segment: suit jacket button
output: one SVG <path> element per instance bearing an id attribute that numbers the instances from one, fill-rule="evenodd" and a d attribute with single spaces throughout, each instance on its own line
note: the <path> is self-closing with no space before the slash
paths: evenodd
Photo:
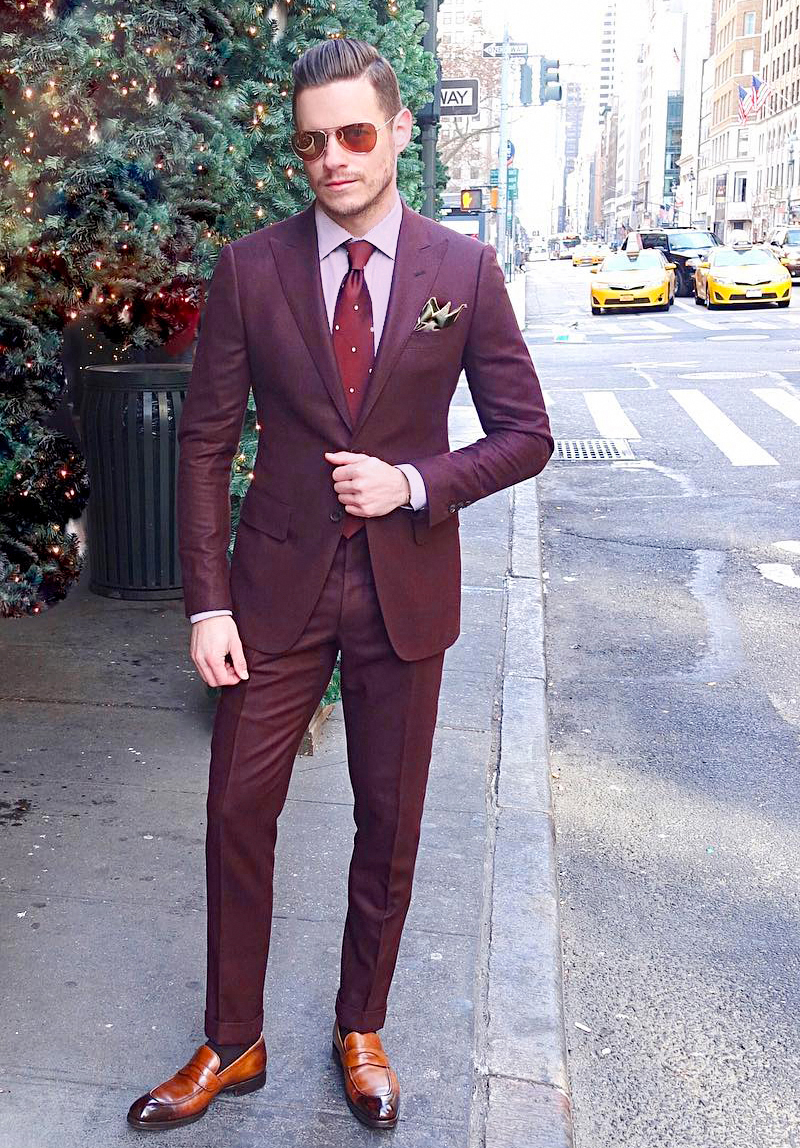
<path id="1" fill-rule="evenodd" d="M 339 522 L 342 520 L 344 513 L 342 510 L 335 510 L 330 513 L 329 517 L 332 522 Z"/>

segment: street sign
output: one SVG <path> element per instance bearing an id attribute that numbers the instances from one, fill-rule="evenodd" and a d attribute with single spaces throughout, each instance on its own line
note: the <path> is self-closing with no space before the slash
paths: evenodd
<path id="1" fill-rule="evenodd" d="M 483 56 L 490 58 L 501 58 L 503 54 L 503 42 L 483 42 Z M 522 57 L 524 58 L 528 56 L 528 43 L 514 42 L 509 41 L 508 48 L 510 57 Z"/>
<path id="2" fill-rule="evenodd" d="M 479 116 L 479 79 L 457 79 L 447 80 L 443 79 L 440 83 L 440 115 L 457 116 L 455 115 L 474 116 Z"/>
<path id="3" fill-rule="evenodd" d="M 507 168 L 507 192 L 509 198 L 518 198 L 518 176 L 519 168 Z M 499 186 L 499 173 L 498 168 L 492 168 L 490 172 L 490 188 L 495 188 Z"/>

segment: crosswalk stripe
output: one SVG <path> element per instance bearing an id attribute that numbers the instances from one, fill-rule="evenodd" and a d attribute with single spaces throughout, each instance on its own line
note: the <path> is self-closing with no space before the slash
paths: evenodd
<path id="1" fill-rule="evenodd" d="M 584 392 L 584 399 L 600 435 L 609 438 L 641 439 L 641 436 L 621 407 L 616 397 L 612 392 L 602 391 Z"/>
<path id="2" fill-rule="evenodd" d="M 671 333 L 674 331 L 674 327 L 670 324 L 663 321 L 643 318 L 639 320 L 639 326 L 648 330 L 662 332 L 666 331 Z"/>
<path id="3" fill-rule="evenodd" d="M 705 394 L 698 390 L 669 390 L 670 395 L 677 401 L 706 437 L 736 466 L 751 466 L 778 465 L 777 460 L 736 426 Z"/>
<path id="4" fill-rule="evenodd" d="M 752 391 L 758 398 L 800 426 L 800 398 L 779 388 L 757 388 Z"/>
<path id="5" fill-rule="evenodd" d="M 691 325 L 702 329 L 713 330 L 718 330 L 727 326 L 727 322 L 715 322 L 698 315 L 687 315 L 679 314 L 676 317 Z"/>

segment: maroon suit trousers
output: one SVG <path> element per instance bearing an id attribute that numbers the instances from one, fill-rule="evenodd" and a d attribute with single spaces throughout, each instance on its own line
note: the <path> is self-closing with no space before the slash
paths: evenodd
<path id="1" fill-rule="evenodd" d="M 351 858 L 336 1015 L 341 1025 L 360 1031 L 378 1030 L 385 1022 L 387 998 L 410 899 L 441 679 L 443 652 L 417 661 L 402 661 L 393 651 L 382 619 L 371 568 L 366 529 L 342 540 L 314 611 L 300 639 L 285 653 L 274 655 L 244 647 L 250 677 L 222 690 L 212 735 L 206 846 L 208 922 L 206 1036 L 220 1043 L 255 1042 L 263 1026 L 263 993 L 270 938 L 274 854 L 278 817 L 285 802 L 294 758 L 306 727 L 328 683 L 339 649 L 342 661 L 342 696 L 356 830 Z"/>

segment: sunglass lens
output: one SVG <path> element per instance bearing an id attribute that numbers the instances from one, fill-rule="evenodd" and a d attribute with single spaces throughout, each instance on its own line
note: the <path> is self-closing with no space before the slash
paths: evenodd
<path id="1" fill-rule="evenodd" d="M 312 160 L 318 158 L 325 149 L 326 139 L 324 132 L 294 132 L 291 138 L 291 146 L 295 153 L 300 159 Z"/>
<path id="2" fill-rule="evenodd" d="M 356 123 L 344 126 L 340 130 L 340 140 L 344 147 L 355 153 L 367 153 L 374 149 L 377 141 L 377 134 L 375 126 L 370 123 Z"/>

